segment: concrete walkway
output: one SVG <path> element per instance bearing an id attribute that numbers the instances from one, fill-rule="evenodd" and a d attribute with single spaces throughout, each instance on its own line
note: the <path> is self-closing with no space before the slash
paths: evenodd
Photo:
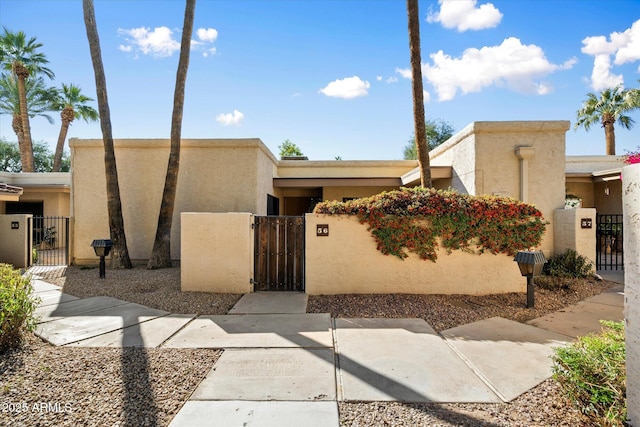
<path id="1" fill-rule="evenodd" d="M 40 319 L 36 334 L 56 345 L 104 347 L 224 348 L 223 354 L 171 423 L 173 427 L 254 425 L 259 426 L 339 426 L 337 401 L 470 402 L 508 402 L 551 376 L 551 349 L 573 341 L 576 336 L 600 330 L 599 319 L 622 320 L 624 301 L 622 286 L 568 308 L 523 324 L 501 318 L 492 318 L 437 333 L 422 319 L 333 319 L 327 314 L 306 314 L 307 295 L 299 293 L 256 293 L 245 295 L 226 316 L 201 316 L 173 314 L 109 297 L 77 298 L 62 293 L 60 288 L 40 280 L 33 280 L 34 289 L 43 300 L 36 312 Z"/>

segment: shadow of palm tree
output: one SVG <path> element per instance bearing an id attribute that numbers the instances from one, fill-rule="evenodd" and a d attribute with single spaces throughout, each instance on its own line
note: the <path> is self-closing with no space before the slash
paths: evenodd
<path id="1" fill-rule="evenodd" d="M 126 346 L 130 338 L 136 339 L 141 336 L 139 322 L 123 330 L 121 361 L 122 378 L 124 390 L 123 406 L 124 426 L 136 427 L 143 426 L 157 426 L 157 408 L 150 376 L 150 369 L 147 351 L 144 345 L 138 347 Z"/>

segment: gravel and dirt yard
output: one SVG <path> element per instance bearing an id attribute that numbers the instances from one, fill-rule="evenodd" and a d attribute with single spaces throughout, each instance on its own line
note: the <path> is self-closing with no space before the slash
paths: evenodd
<path id="1" fill-rule="evenodd" d="M 222 352 L 217 350 L 197 349 L 81 348 L 55 347 L 30 334 L 20 349 L 3 354 L 0 358 L 0 424 L 14 426 L 106 426 L 166 426 L 206 375 Z M 609 289 L 616 283 L 589 279 L 556 284 L 557 290 L 536 289 L 536 309 L 525 309 L 526 294 L 514 294 L 482 296 L 438 295 L 365 295 L 310 296 L 307 311 L 311 313 L 330 313 L 335 317 L 422 317 L 437 331 L 495 316 L 524 321 L 552 312 Z M 498 404 L 411 404 L 380 402 L 352 402 L 339 404 L 341 426 L 572 426 L 589 424 L 563 398 L 558 386 L 553 380 L 548 380 L 511 402 Z M 140 267 L 129 270 L 107 270 L 106 279 L 99 280 L 97 270 L 69 267 L 63 276 L 47 280 L 64 288 L 64 292 L 79 297 L 106 295 L 176 313 L 225 314 L 242 295 L 180 293 L 180 268 L 150 271 Z"/>

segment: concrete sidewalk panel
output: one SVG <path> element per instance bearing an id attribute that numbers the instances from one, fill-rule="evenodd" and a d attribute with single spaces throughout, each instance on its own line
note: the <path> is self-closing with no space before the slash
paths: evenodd
<path id="1" fill-rule="evenodd" d="M 58 304 L 58 305 L 53 304 L 39 307 L 36 309 L 34 314 L 39 318 L 39 323 L 42 323 L 91 312 L 126 304 L 130 304 L 126 301 L 120 300 L 115 298 L 102 296 L 78 299 Z"/>
<path id="2" fill-rule="evenodd" d="M 335 319 L 336 349 L 338 359 L 338 399 L 346 401 L 392 401 L 415 402 L 500 402 L 499 398 L 458 356 L 451 347 L 444 342 L 423 319 Z"/>
<path id="3" fill-rule="evenodd" d="M 335 367 L 333 349 L 270 348 L 268 349 L 239 349 L 225 350 L 208 375 L 201 383 L 192 396 L 190 400 L 204 400 L 307 401 L 336 400 Z"/>
<path id="4" fill-rule="evenodd" d="M 498 317 L 488 319 L 446 330 L 441 332 L 449 344 L 453 346 L 483 379 L 493 387 L 505 401 L 510 401 L 551 376 L 551 362 L 552 348 L 564 345 L 573 339 L 569 337 Z"/>
<path id="5" fill-rule="evenodd" d="M 69 344 L 69 346 L 84 347 L 139 347 L 154 348 L 159 346 L 165 341 L 181 329 L 190 321 L 195 318 L 195 314 L 168 314 L 170 315 L 155 318 L 141 323 L 91 338 Z"/>
<path id="6" fill-rule="evenodd" d="M 200 316 L 194 320 L 163 345 L 163 347 L 180 348 L 247 348 L 284 347 L 302 347 L 306 348 L 333 347 L 330 314 L 274 314 L 272 315 L 238 315 Z"/>
<path id="7" fill-rule="evenodd" d="M 273 402 L 239 401 L 188 401 L 182 408 L 171 422 L 169 427 L 232 427 L 239 426 L 280 427 L 339 427 L 339 421 L 337 402 Z"/>
<path id="8" fill-rule="evenodd" d="M 62 288 L 56 285 L 51 284 L 47 282 L 37 279 L 32 279 L 31 284 L 33 288 L 34 292 L 38 293 L 39 292 L 51 291 L 52 290 L 62 291 Z"/>
<path id="9" fill-rule="evenodd" d="M 231 310 L 227 314 L 289 314 L 294 313 L 301 314 L 306 313 L 308 295 L 301 292 L 257 292 L 243 295 Z"/>
<path id="10" fill-rule="evenodd" d="M 624 306 L 624 287 L 621 285 L 613 288 L 606 292 L 597 295 L 592 297 L 585 300 L 585 302 L 589 302 L 602 304 L 615 306 L 623 308 Z"/>
<path id="11" fill-rule="evenodd" d="M 58 290 L 49 290 L 45 291 L 42 291 L 34 294 L 34 297 L 40 298 L 39 307 L 48 306 L 55 306 L 59 304 L 68 302 L 78 300 L 78 298 L 74 296 L 67 294 L 63 293 Z"/>
<path id="12" fill-rule="evenodd" d="M 590 333 L 601 331 L 602 327 L 599 320 L 607 320 L 620 321 L 624 320 L 623 307 L 591 302 L 583 301 L 576 304 L 527 322 L 527 324 L 543 329 L 572 337 L 584 336 Z"/>
<path id="13" fill-rule="evenodd" d="M 39 324 L 36 330 L 36 334 L 55 345 L 62 345 L 86 339 L 127 327 L 148 320 L 169 314 L 165 311 L 153 309 L 134 303 L 129 303 L 75 316 L 65 317 L 61 319 Z"/>

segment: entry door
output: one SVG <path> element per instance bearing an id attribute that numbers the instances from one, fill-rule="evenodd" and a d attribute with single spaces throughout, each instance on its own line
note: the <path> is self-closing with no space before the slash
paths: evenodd
<path id="1" fill-rule="evenodd" d="M 304 217 L 284 216 L 255 217 L 255 254 L 254 291 L 304 291 L 304 266 L 305 224 Z"/>

